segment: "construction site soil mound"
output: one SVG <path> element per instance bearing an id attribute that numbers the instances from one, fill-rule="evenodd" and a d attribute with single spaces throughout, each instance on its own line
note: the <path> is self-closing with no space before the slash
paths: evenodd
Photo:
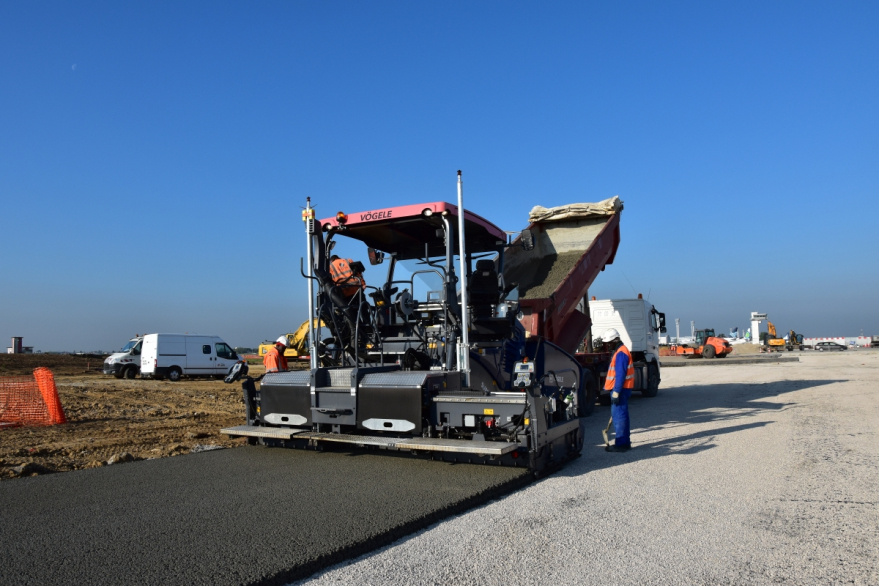
<path id="1" fill-rule="evenodd" d="M 186 379 L 176 382 L 143 379 L 123 380 L 101 373 L 104 357 L 94 355 L 34 354 L 0 354 L 0 378 L 30 376 L 36 367 L 47 367 L 53 372 L 61 403 L 67 419 L 66 425 L 0 428 L 0 480 L 18 477 L 100 467 L 120 462 L 167 457 L 246 444 L 244 439 L 232 439 L 219 433 L 220 428 L 244 423 L 244 409 L 240 383 L 226 384 L 220 379 Z M 257 375 L 262 372 L 262 365 L 253 365 L 250 373 Z"/>

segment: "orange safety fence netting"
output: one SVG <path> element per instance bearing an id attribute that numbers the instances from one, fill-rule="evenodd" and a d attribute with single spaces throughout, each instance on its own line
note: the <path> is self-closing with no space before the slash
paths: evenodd
<path id="1" fill-rule="evenodd" d="M 62 424 L 67 422 L 58 394 L 53 374 L 47 367 L 35 368 L 33 377 L 21 376 L 0 376 L 0 428 L 11 426 L 32 426 Z"/>

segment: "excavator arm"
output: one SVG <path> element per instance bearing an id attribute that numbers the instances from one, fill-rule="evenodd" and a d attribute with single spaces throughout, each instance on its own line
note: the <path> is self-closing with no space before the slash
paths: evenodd
<path id="1" fill-rule="evenodd" d="M 295 350 L 298 355 L 307 355 L 309 350 L 308 347 L 309 323 L 307 319 L 301 324 L 293 334 L 288 335 L 291 349 Z M 317 319 L 315 319 L 315 327 L 324 326 L 322 321 L 319 325 Z"/>

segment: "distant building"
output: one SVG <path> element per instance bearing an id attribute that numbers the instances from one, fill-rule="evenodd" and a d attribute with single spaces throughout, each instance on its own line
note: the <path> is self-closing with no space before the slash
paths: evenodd
<path id="1" fill-rule="evenodd" d="M 11 342 L 12 346 L 7 347 L 7 354 L 33 354 L 33 347 L 27 347 L 22 345 L 23 337 L 12 337 Z"/>

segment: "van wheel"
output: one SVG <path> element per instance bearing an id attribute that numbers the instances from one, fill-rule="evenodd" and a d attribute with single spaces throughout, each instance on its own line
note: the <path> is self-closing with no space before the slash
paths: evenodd
<path id="1" fill-rule="evenodd" d="M 124 378 L 127 379 L 135 379 L 138 372 L 138 370 L 134 367 L 129 367 L 125 369 L 124 374 Z"/>
<path id="2" fill-rule="evenodd" d="M 175 366 L 170 368 L 167 374 L 168 379 L 173 382 L 176 382 L 180 380 L 182 374 L 180 368 Z"/>

